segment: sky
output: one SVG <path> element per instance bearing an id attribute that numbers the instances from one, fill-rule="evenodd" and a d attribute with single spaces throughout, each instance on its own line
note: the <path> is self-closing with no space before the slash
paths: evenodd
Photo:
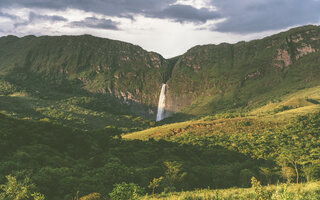
<path id="1" fill-rule="evenodd" d="M 13 35 L 21 37 L 27 35 L 73 35 L 90 34 L 95 36 L 123 41 L 138 45 L 147 50 L 156 52 L 168 58 L 183 54 L 191 47 L 204 44 L 218 44 L 224 42 L 233 43 L 261 38 L 293 27 L 311 24 L 320 25 L 320 0 L 0 0 L 0 36 Z"/>

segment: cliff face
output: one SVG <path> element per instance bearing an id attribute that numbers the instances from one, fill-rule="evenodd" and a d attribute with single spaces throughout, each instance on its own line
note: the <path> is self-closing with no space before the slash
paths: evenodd
<path id="1" fill-rule="evenodd" d="M 96 93 L 109 94 L 117 98 L 122 102 L 133 106 L 133 110 L 139 112 L 142 108 L 142 113 L 152 114 L 155 110 L 152 108 L 157 107 L 158 91 L 165 78 L 168 65 L 166 60 L 159 54 L 145 51 L 141 47 L 118 41 L 111 40 L 93 37 L 88 35 L 83 36 L 39 37 L 30 36 L 19 38 L 12 36 L 4 37 L 0 38 L 0 69 L 3 74 L 11 74 L 10 78 L 15 80 L 15 82 L 19 82 L 18 74 L 33 74 L 50 79 L 64 79 L 72 82 L 89 92 Z"/>
<path id="2" fill-rule="evenodd" d="M 93 94 L 109 95 L 115 98 L 124 105 L 129 105 L 134 113 L 154 119 L 162 82 L 167 82 L 166 110 L 172 113 L 179 111 L 194 115 L 208 113 L 216 111 L 250 105 L 253 99 L 273 91 L 279 88 L 290 91 L 290 88 L 304 87 L 308 84 L 317 84 L 319 72 L 320 27 L 316 26 L 304 26 L 259 40 L 234 44 L 228 44 L 196 46 L 181 56 L 167 60 L 157 53 L 148 52 L 137 46 L 123 42 L 100 38 L 87 35 L 77 36 L 40 37 L 28 36 L 21 38 L 10 36 L 0 38 L 0 77 L 7 84 L 43 93 L 50 97 L 50 92 L 42 88 L 47 84 L 56 84 L 55 89 L 67 95 L 77 88 Z M 36 84 L 32 81 L 35 77 L 41 79 L 43 85 Z M 272 99 L 272 94 L 267 97 Z"/>
<path id="3" fill-rule="evenodd" d="M 175 112 L 187 107 L 184 112 L 191 114 L 198 114 L 209 113 L 213 111 L 236 107 L 250 104 L 251 99 L 276 89 L 280 86 L 284 88 L 294 87 L 298 84 L 307 85 L 307 82 L 318 82 L 316 75 L 320 75 L 319 55 L 320 45 L 320 27 L 316 26 L 308 26 L 297 28 L 262 39 L 249 42 L 240 42 L 236 44 L 228 44 L 196 46 L 180 57 L 173 69 L 171 77 L 168 82 L 167 109 Z M 291 79 L 295 76 L 295 80 Z"/>

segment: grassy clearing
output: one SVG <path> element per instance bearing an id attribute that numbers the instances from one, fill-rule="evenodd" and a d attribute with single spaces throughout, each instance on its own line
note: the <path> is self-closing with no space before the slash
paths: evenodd
<path id="1" fill-rule="evenodd" d="M 147 200 L 152 200 L 156 199 L 167 200 L 218 200 L 249 199 L 259 199 L 259 198 L 254 188 L 233 188 L 229 189 L 219 189 L 215 190 L 205 189 L 192 191 L 182 192 L 176 192 L 172 193 L 155 195 L 154 197 L 150 196 L 146 196 L 140 199 Z M 271 197 L 268 199 L 281 200 L 287 199 L 294 200 L 310 200 L 314 199 L 315 200 L 320 197 L 320 182 L 310 182 L 312 183 L 294 184 L 284 184 L 265 186 L 261 188 L 266 192 L 271 193 Z"/>
<path id="2" fill-rule="evenodd" d="M 289 108 L 290 112 L 307 113 L 311 111 L 319 109 L 320 107 L 319 103 L 320 99 L 320 86 L 315 87 L 301 90 L 300 90 L 294 93 L 283 96 L 278 102 L 271 102 L 259 108 L 253 110 L 248 114 L 255 115 L 261 115 L 270 114 L 276 109 L 281 107 L 282 106 L 286 106 Z"/>
<path id="3" fill-rule="evenodd" d="M 284 125 L 288 122 L 281 117 L 277 116 L 262 117 L 258 116 L 250 116 L 230 118 L 220 118 L 216 119 L 212 116 L 208 116 L 194 121 L 190 121 L 165 125 L 160 126 L 137 132 L 134 132 L 123 136 L 123 138 L 128 139 L 133 139 L 148 140 L 149 138 L 160 139 L 166 138 L 174 136 L 178 136 L 189 133 L 200 136 L 207 136 L 215 134 L 243 133 L 248 132 L 262 133 L 266 130 L 271 130 Z"/>
<path id="4" fill-rule="evenodd" d="M 221 134 L 238 133 L 253 132 L 257 133 L 262 132 L 269 129 L 274 129 L 287 123 L 282 120 L 274 120 L 274 118 L 265 118 L 253 116 L 249 116 L 247 117 L 240 117 L 228 119 L 229 118 L 222 118 L 214 120 L 207 120 L 206 122 L 207 118 L 203 118 L 199 120 L 191 121 L 160 126 L 137 132 L 135 132 L 121 136 L 125 139 L 133 139 L 148 140 L 149 138 L 160 139 L 171 137 L 181 136 L 189 133 L 195 135 L 201 136 L 205 136 Z"/>

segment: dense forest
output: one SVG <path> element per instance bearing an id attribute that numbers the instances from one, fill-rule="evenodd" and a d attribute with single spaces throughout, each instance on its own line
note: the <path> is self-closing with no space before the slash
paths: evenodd
<path id="1" fill-rule="evenodd" d="M 1 115 L 0 129 L 1 133 L 1 162 L 0 166 L 2 195 L 5 199 L 24 191 L 22 187 L 28 188 L 24 195 L 30 195 L 36 192 L 43 194 L 49 199 L 71 199 L 77 196 L 83 196 L 95 193 L 104 198 L 112 197 L 113 188 L 121 187 L 138 188 L 138 195 L 175 191 L 190 190 L 198 188 L 215 188 L 250 187 L 251 178 L 256 177 L 263 185 L 281 182 L 307 182 L 320 179 L 320 162 L 319 158 L 320 146 L 320 113 L 315 113 L 296 118 L 285 127 L 271 131 L 267 130 L 263 133 L 255 133 L 241 134 L 233 133 L 208 137 L 199 137 L 189 134 L 171 139 L 166 139 L 142 141 L 138 140 L 122 140 L 119 130 L 110 127 L 100 131 L 88 132 L 52 124 L 47 122 L 34 122 L 11 119 Z M 15 184 L 16 191 L 5 189 Z M 155 186 L 148 188 L 150 184 Z"/>
<path id="2" fill-rule="evenodd" d="M 258 40 L 233 44 L 205 45 L 192 48 L 182 55 L 167 60 L 157 53 L 145 51 L 141 47 L 123 42 L 89 36 L 27 36 L 23 37 L 7 36 L 0 38 L 0 200 L 68 200 L 193 199 L 255 199 L 259 200 L 272 199 L 320 199 L 320 59 L 320 26 L 303 26 Z M 154 122 L 162 83 L 166 83 L 165 120 Z"/>

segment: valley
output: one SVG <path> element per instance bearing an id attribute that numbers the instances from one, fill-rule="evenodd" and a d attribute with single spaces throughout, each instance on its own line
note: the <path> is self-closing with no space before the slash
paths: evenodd
<path id="1" fill-rule="evenodd" d="M 320 199 L 320 189 L 320 26 L 309 25 L 291 29 L 262 39 L 232 44 L 207 45 L 195 46 L 182 55 L 170 59 L 128 43 L 85 35 L 77 36 L 27 36 L 23 37 L 7 36 L 0 38 L 0 199 L 9 200 L 9 195 L 24 195 L 21 199 L 54 200 L 149 199 Z"/>

